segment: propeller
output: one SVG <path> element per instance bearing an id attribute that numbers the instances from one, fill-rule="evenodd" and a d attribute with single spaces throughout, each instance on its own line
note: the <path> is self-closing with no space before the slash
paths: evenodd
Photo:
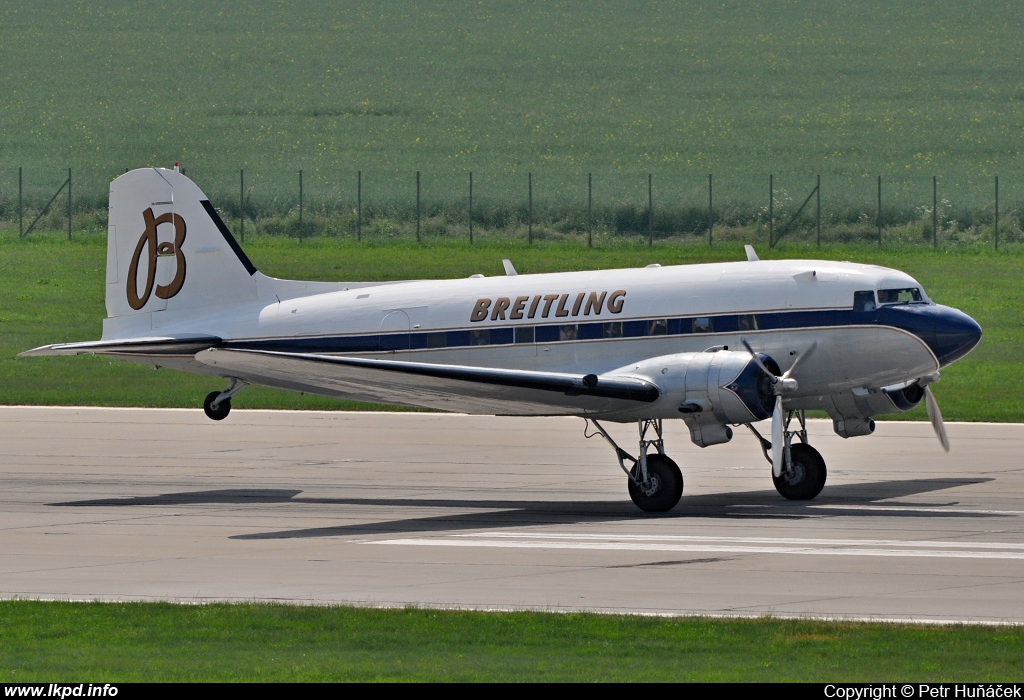
<path id="1" fill-rule="evenodd" d="M 927 414 L 934 430 L 943 448 L 946 452 L 950 452 L 950 443 L 944 425 L 943 419 L 937 403 L 928 385 L 924 385 L 924 391 Z"/>
<path id="2" fill-rule="evenodd" d="M 780 376 L 777 376 L 767 368 L 744 338 L 741 342 L 751 355 L 758 366 L 770 377 L 776 398 L 772 418 L 771 435 L 773 475 L 777 477 L 781 476 L 783 463 L 785 439 L 785 417 L 782 398 L 783 394 L 790 393 L 798 389 L 799 385 L 796 379 L 792 376 L 801 362 L 811 355 L 817 345 L 816 341 L 811 343 L 795 360 L 789 369 Z"/>

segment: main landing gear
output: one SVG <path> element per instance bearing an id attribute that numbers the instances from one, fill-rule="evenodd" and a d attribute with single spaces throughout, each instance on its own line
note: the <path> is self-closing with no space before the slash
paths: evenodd
<path id="1" fill-rule="evenodd" d="M 784 437 L 783 464 L 777 467 L 773 464 L 773 482 L 778 492 L 788 500 L 810 500 L 817 496 L 825 485 L 827 474 L 825 462 L 819 452 L 808 444 L 805 413 L 801 411 L 786 411 L 783 433 Z M 746 424 L 759 441 L 767 461 L 771 464 L 771 442 L 762 437 L 752 425 Z M 791 421 L 796 417 L 800 427 L 796 430 L 790 430 Z M 800 443 L 791 444 L 794 436 L 799 437 Z"/>
<path id="2" fill-rule="evenodd" d="M 620 466 L 628 477 L 628 492 L 634 503 L 642 510 L 649 512 L 666 512 L 672 509 L 680 500 L 683 490 L 683 476 L 677 464 L 665 455 L 662 434 L 662 420 L 638 420 L 639 434 L 639 458 L 634 457 L 619 447 L 600 424 L 596 420 L 588 419 L 588 423 L 592 423 L 598 432 L 594 434 L 584 433 L 586 437 L 602 436 L 614 449 Z M 648 439 L 647 432 L 653 429 L 656 437 Z M 652 445 L 658 451 L 653 454 L 647 454 Z"/>
<path id="3" fill-rule="evenodd" d="M 210 419 L 218 421 L 226 418 L 231 409 L 231 398 L 247 386 L 247 384 L 237 379 L 231 379 L 227 388 L 222 392 L 215 391 L 208 394 L 204 401 L 203 407 L 206 414 Z"/>

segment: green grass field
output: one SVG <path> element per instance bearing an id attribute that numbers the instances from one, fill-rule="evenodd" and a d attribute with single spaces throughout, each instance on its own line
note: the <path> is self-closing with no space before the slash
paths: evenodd
<path id="1" fill-rule="evenodd" d="M 848 223 L 874 216 L 877 174 L 885 176 L 885 214 L 894 222 L 929 218 L 932 175 L 939 175 L 944 216 L 962 227 L 990 224 L 994 175 L 1001 175 L 1004 226 L 1016 221 L 1024 198 L 1024 85 L 1019 68 L 1019 28 L 1024 22 L 1024 5 L 1004 0 L 980 5 L 949 0 L 866 1 L 853 3 L 673 0 L 642 5 L 622 2 L 553 2 L 536 5 L 497 0 L 469 4 L 443 0 L 422 7 L 395 0 L 358 5 L 258 0 L 245 4 L 199 0 L 140 5 L 113 0 L 80 3 L 10 0 L 0 7 L 0 178 L 4 218 L 11 220 L 19 164 L 34 202 L 45 201 L 72 166 L 82 204 L 105 206 L 107 181 L 125 168 L 179 161 L 221 207 L 238 207 L 239 169 L 245 168 L 253 213 L 289 210 L 298 198 L 297 170 L 304 169 L 306 203 L 350 214 L 355 204 L 356 170 L 364 171 L 363 206 L 408 212 L 414 197 L 414 172 L 423 171 L 423 200 L 461 206 L 467 195 L 467 172 L 474 171 L 476 205 L 501 221 L 503 209 L 525 207 L 527 172 L 533 172 L 536 206 L 574 207 L 576 220 L 586 201 L 586 173 L 594 173 L 595 203 L 630 218 L 629 207 L 645 208 L 647 175 L 654 174 L 656 208 L 707 207 L 707 173 L 714 173 L 720 218 L 751 219 L 767 204 L 767 175 L 775 173 L 779 214 L 793 210 L 822 174 L 825 214 Z M 683 216 L 676 226 L 699 226 Z"/>
<path id="2" fill-rule="evenodd" d="M 69 242 L 57 233 L 21 240 L 11 233 L 0 237 L 0 404 L 75 404 L 121 406 L 199 406 L 207 392 L 220 386 L 215 380 L 94 356 L 15 359 L 17 353 L 43 344 L 99 339 L 104 308 L 105 239 L 101 236 L 81 236 Z M 976 247 L 936 251 L 914 247 L 879 250 L 861 246 L 832 246 L 825 248 L 782 244 L 774 249 L 760 248 L 761 256 L 839 259 L 881 264 L 901 269 L 916 277 L 937 302 L 963 309 L 978 320 L 986 333 L 981 344 L 970 356 L 948 368 L 934 390 L 947 420 L 1024 421 L 1024 377 L 1017 358 L 1018 342 L 1024 335 L 1024 297 L 1019 282 L 1024 259 L 1024 251 L 998 253 Z M 255 264 L 267 274 L 287 278 L 323 280 L 372 280 L 465 277 L 473 273 L 502 274 L 501 259 L 510 256 L 520 273 L 640 266 L 653 262 L 668 264 L 745 259 L 738 243 L 708 247 L 611 241 L 591 249 L 577 243 L 540 243 L 530 246 L 520 241 L 490 239 L 473 246 L 457 241 L 372 245 L 322 238 L 300 242 L 291 238 L 259 237 L 245 245 Z M 353 403 L 252 387 L 233 399 L 237 408 L 367 408 Z M 899 418 L 925 419 L 923 406 Z"/>
<path id="3" fill-rule="evenodd" d="M 299 607 L 261 604 L 182 606 L 168 604 L 44 603 L 9 601 L 0 603 L 0 665 L 5 683 L 87 679 L 92 683 L 144 681 L 651 681 L 836 682 L 900 681 L 933 682 L 1018 681 L 1024 671 L 1024 627 L 950 627 L 769 620 L 668 619 L 575 614 L 493 613 L 418 610 L 390 611 L 336 607 Z"/>

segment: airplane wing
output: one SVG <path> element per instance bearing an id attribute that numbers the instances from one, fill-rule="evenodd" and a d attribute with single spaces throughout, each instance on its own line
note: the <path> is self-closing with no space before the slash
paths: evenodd
<path id="1" fill-rule="evenodd" d="M 18 358 L 40 356 L 94 354 L 143 355 L 193 354 L 217 344 L 222 339 L 212 336 L 201 336 L 165 337 L 161 336 L 126 339 L 108 340 L 46 345 L 20 353 Z"/>
<path id="2" fill-rule="evenodd" d="M 492 413 L 496 415 L 605 415 L 636 408 L 655 401 L 661 394 L 655 385 L 640 378 L 618 377 L 419 363 L 411 362 L 252 350 L 213 348 L 197 353 L 196 360 L 217 369 L 219 373 L 245 382 L 357 400 L 424 407 L 457 412 Z"/>

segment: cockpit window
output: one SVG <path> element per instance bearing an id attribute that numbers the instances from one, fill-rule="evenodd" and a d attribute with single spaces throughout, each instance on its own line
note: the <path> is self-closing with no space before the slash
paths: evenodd
<path id="1" fill-rule="evenodd" d="M 912 288 L 878 290 L 878 304 L 893 304 L 917 302 L 923 301 L 923 297 L 920 288 L 914 287 Z"/>
<path id="2" fill-rule="evenodd" d="M 876 307 L 874 291 L 867 290 L 869 291 L 858 291 L 854 293 L 854 298 L 853 307 L 854 311 L 873 311 Z"/>

